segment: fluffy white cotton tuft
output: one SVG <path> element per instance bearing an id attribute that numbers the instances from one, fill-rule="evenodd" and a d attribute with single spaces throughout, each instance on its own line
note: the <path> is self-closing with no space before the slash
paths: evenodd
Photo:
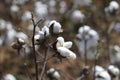
<path id="1" fill-rule="evenodd" d="M 8 74 L 4 76 L 3 79 L 4 80 L 16 80 L 16 79 L 12 74 Z"/>
<path id="2" fill-rule="evenodd" d="M 66 41 L 68 42 L 64 42 L 63 47 L 65 47 L 69 49 L 70 48 L 71 48 L 73 43 L 70 41 Z"/>

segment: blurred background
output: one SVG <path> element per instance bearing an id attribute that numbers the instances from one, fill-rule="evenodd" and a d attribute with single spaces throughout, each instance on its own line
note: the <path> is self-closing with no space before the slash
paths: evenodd
<path id="1" fill-rule="evenodd" d="M 48 68 L 54 68 L 58 70 L 62 78 L 60 79 L 55 79 L 58 80 L 76 80 L 80 75 L 85 64 L 83 59 L 81 57 L 79 49 L 82 45 L 77 46 L 76 41 L 76 36 L 78 32 L 78 29 L 83 26 L 86 25 L 90 26 L 90 28 L 94 30 L 99 34 L 99 38 L 100 38 L 98 46 L 100 47 L 99 50 L 99 56 L 97 59 L 97 64 L 102 66 L 106 69 L 108 65 L 113 64 L 118 65 L 116 66 L 120 68 L 119 64 L 120 60 L 118 60 L 120 57 L 120 47 L 119 49 L 120 43 L 120 10 L 119 6 L 120 4 L 120 0 L 114 0 L 119 4 L 110 4 L 111 0 L 0 0 L 0 80 L 7 74 L 11 74 L 15 76 L 17 80 L 30 80 L 29 77 L 30 75 L 34 80 L 35 74 L 34 67 L 33 58 L 31 54 L 31 42 L 32 35 L 33 25 L 31 21 L 31 11 L 35 17 L 35 21 L 42 19 L 40 23 L 37 27 L 36 31 L 39 31 L 44 25 L 48 25 L 48 24 L 51 20 L 55 20 L 59 22 L 62 26 L 63 31 L 64 32 L 59 35 L 64 37 L 65 41 L 72 41 L 73 43 L 71 50 L 76 53 L 77 57 L 77 59 L 73 61 L 65 60 L 62 61 L 64 62 L 59 62 L 59 60 L 55 58 L 54 59 L 50 59 L 47 64 Z M 26 47 L 26 52 L 27 56 L 26 58 L 24 53 L 23 51 L 19 56 L 17 50 L 13 49 L 11 46 L 12 42 L 16 41 L 16 38 L 20 38 L 19 37 L 24 39 L 27 44 Z M 90 67 L 90 71 L 94 64 L 94 59 L 90 60 L 88 60 L 88 64 L 86 64 Z M 41 61 L 39 64 L 39 73 L 41 70 L 41 66 L 42 68 L 43 64 Z M 44 76 L 44 80 L 52 80 L 47 78 L 47 77 L 48 76 Z M 41 57 L 38 56 L 38 60 L 42 61 Z M 111 57 L 111 52 L 116 54 L 112 54 L 113 57 Z M 25 62 L 27 64 L 27 68 L 25 64 Z M 115 46 L 117 46 L 117 50 L 116 48 Z M 116 55 L 118 56 L 116 59 Z M 91 79 L 88 80 L 92 80 L 92 77 Z"/>

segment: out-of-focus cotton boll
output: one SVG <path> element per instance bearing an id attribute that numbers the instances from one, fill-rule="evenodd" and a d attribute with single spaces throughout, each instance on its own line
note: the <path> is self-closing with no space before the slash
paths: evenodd
<path id="1" fill-rule="evenodd" d="M 30 11 L 25 11 L 22 17 L 22 20 L 25 21 L 30 20 L 32 18 L 31 13 Z"/>
<path id="2" fill-rule="evenodd" d="M 92 68 L 92 73 L 95 73 L 95 77 L 96 76 L 101 72 L 106 70 L 102 67 L 98 65 L 96 65 L 96 66 Z"/>
<path id="3" fill-rule="evenodd" d="M 74 2 L 76 3 L 73 5 L 80 6 L 89 6 L 92 2 L 92 0 L 75 0 Z"/>
<path id="4" fill-rule="evenodd" d="M 43 2 L 39 2 L 39 1 L 35 3 L 35 13 L 37 17 L 42 18 L 40 17 L 45 18 L 43 17 L 47 16 L 48 12 L 47 5 L 42 3 Z"/>
<path id="5" fill-rule="evenodd" d="M 47 73 L 49 76 L 49 77 L 57 79 L 61 78 L 60 77 L 60 73 L 56 70 L 54 68 L 50 68 L 47 72 Z"/>
<path id="6" fill-rule="evenodd" d="M 11 74 L 6 74 L 3 78 L 3 80 L 16 80 L 16 78 Z"/>
<path id="7" fill-rule="evenodd" d="M 65 13 L 66 9 L 67 11 L 67 6 L 65 1 L 61 1 L 59 5 L 60 7 L 59 11 L 61 14 Z"/>
<path id="8" fill-rule="evenodd" d="M 114 30 L 118 33 L 120 33 L 120 21 L 118 24 L 117 22 L 114 26 Z"/>
<path id="9" fill-rule="evenodd" d="M 95 80 L 111 80 L 111 77 L 107 71 L 103 71 L 98 74 L 97 75 L 95 78 Z"/>
<path id="10" fill-rule="evenodd" d="M 0 30 L 2 30 L 6 29 L 6 21 L 2 19 L 0 19 Z"/>
<path id="11" fill-rule="evenodd" d="M 120 47 L 117 45 L 115 45 L 110 53 L 110 58 L 112 59 L 110 59 L 112 63 L 119 63 L 120 61 Z"/>
<path id="12" fill-rule="evenodd" d="M 22 32 L 18 32 L 16 35 L 17 38 L 20 38 L 26 41 L 28 38 L 28 36 L 24 33 Z"/>
<path id="13" fill-rule="evenodd" d="M 53 26 L 53 33 L 56 33 L 57 34 L 61 32 L 61 24 L 58 22 L 54 20 L 53 20 L 49 23 L 48 27 L 52 27 L 50 26 L 53 25 L 52 28 Z"/>
<path id="14" fill-rule="evenodd" d="M 12 6 L 11 4 L 10 11 L 14 13 L 15 13 L 19 11 L 19 6 L 15 4 L 13 4 Z"/>
<path id="15" fill-rule="evenodd" d="M 76 41 L 76 44 L 78 47 L 81 57 L 84 58 L 85 50 L 85 46 L 86 44 L 86 48 L 87 58 L 93 60 L 91 59 L 95 59 L 95 56 L 96 52 L 99 39 L 99 36 L 97 32 L 89 27 L 90 26 L 85 25 L 85 26 L 79 28 L 77 36 L 75 36 L 79 39 Z"/>
<path id="16" fill-rule="evenodd" d="M 43 33 L 44 31 L 45 36 L 47 36 L 51 33 L 49 33 L 49 28 L 46 26 L 45 25 L 42 29 Z"/>
<path id="17" fill-rule="evenodd" d="M 28 1 L 30 0 L 13 0 L 13 2 L 14 4 L 23 5 Z"/>
<path id="18" fill-rule="evenodd" d="M 110 13 L 111 12 L 115 10 L 118 10 L 119 8 L 119 3 L 115 1 L 111 1 L 108 8 L 109 8 Z"/>
<path id="19" fill-rule="evenodd" d="M 120 78 L 119 77 L 120 72 L 119 68 L 118 68 L 113 65 L 109 65 L 108 67 L 108 71 L 113 78 Z M 119 79 L 115 79 L 117 80 Z"/>
<path id="20" fill-rule="evenodd" d="M 85 16 L 80 10 L 77 10 L 73 11 L 73 12 L 71 16 L 71 20 L 75 23 L 80 23 L 81 22 L 82 24 L 83 20 L 84 22 Z"/>
<path id="21" fill-rule="evenodd" d="M 60 54 L 62 56 L 72 60 L 76 59 L 76 54 L 71 51 L 68 49 L 64 47 L 58 47 L 57 50 Z"/>
<path id="22" fill-rule="evenodd" d="M 51 13 L 55 13 L 56 11 L 56 7 L 55 9 L 56 5 L 56 1 L 54 0 L 49 0 L 49 12 Z"/>
<path id="23" fill-rule="evenodd" d="M 4 45 L 3 44 L 3 42 L 4 38 L 2 37 L 0 37 L 0 46 Z"/>

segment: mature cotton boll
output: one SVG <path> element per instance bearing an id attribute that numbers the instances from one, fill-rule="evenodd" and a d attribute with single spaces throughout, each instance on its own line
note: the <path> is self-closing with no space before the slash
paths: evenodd
<path id="1" fill-rule="evenodd" d="M 59 22 L 55 22 L 53 28 L 53 32 L 56 33 L 60 33 L 61 28 L 61 24 Z"/>
<path id="2" fill-rule="evenodd" d="M 4 80 L 16 80 L 16 79 L 12 74 L 8 74 L 4 76 L 3 79 Z"/>
<path id="3" fill-rule="evenodd" d="M 107 71 L 103 71 L 101 72 L 97 75 L 95 80 L 111 80 L 111 77 Z"/>
<path id="4" fill-rule="evenodd" d="M 73 52 L 68 49 L 64 47 L 58 47 L 57 50 L 60 54 L 60 55 L 69 59 L 75 59 L 76 57 L 76 56 Z"/>
<path id="5" fill-rule="evenodd" d="M 78 31 L 79 34 L 81 34 L 89 32 L 89 30 L 91 30 L 90 26 L 86 25 L 85 25 L 81 27 L 80 27 Z"/>
<path id="6" fill-rule="evenodd" d="M 73 22 L 83 22 L 83 21 L 85 17 L 85 15 L 79 10 L 75 10 L 72 14 L 71 18 Z"/>
<path id="7" fill-rule="evenodd" d="M 19 38 L 18 37 L 18 42 L 21 44 L 25 44 L 25 41 L 23 39 Z"/>
<path id="8" fill-rule="evenodd" d="M 95 76 L 96 76 L 101 72 L 106 70 L 101 66 L 97 65 L 96 66 L 92 68 L 92 72 L 94 73 L 95 71 Z"/>
<path id="9" fill-rule="evenodd" d="M 42 29 L 42 30 L 46 35 L 44 36 L 48 36 L 50 33 L 49 32 L 49 28 L 46 26 L 45 25 Z"/>
<path id="10" fill-rule="evenodd" d="M 19 10 L 19 6 L 15 4 L 14 4 L 10 7 L 10 11 L 13 12 L 18 12 Z"/>
<path id="11" fill-rule="evenodd" d="M 109 65 L 108 67 L 108 71 L 115 76 L 118 77 L 120 73 L 120 70 L 116 67 L 113 65 Z"/>
<path id="12" fill-rule="evenodd" d="M 38 34 L 40 35 L 40 39 L 44 39 L 45 38 L 44 33 L 43 31 L 39 31 Z"/>
<path id="13" fill-rule="evenodd" d="M 34 27 L 32 23 L 30 23 L 28 27 L 29 32 L 30 31 L 33 31 L 33 27 Z M 38 32 L 40 31 L 40 29 L 37 25 L 35 31 Z"/>
<path id="14" fill-rule="evenodd" d="M 17 38 L 22 38 L 20 39 L 27 40 L 28 38 L 28 37 L 25 33 L 21 32 L 18 32 L 16 35 Z"/>
<path id="15" fill-rule="evenodd" d="M 111 1 L 109 5 L 109 9 L 111 13 L 113 10 L 115 10 L 119 9 L 119 5 L 118 2 L 114 1 Z"/>
<path id="16" fill-rule="evenodd" d="M 68 42 L 64 42 L 63 47 L 65 47 L 69 49 L 70 48 L 71 48 L 73 43 L 70 41 L 66 41 Z"/>
<path id="17" fill-rule="evenodd" d="M 22 16 L 22 20 L 24 21 L 29 20 L 32 18 L 31 13 L 30 11 L 25 11 Z"/>
<path id="18" fill-rule="evenodd" d="M 58 71 L 56 71 L 52 74 L 53 78 L 57 78 L 56 79 L 60 78 L 60 75 Z"/>

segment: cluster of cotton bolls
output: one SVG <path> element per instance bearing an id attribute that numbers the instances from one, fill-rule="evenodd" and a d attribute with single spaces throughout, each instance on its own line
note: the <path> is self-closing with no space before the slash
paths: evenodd
<path id="1" fill-rule="evenodd" d="M 96 58 L 95 57 L 96 52 L 99 39 L 99 36 L 97 32 L 89 27 L 90 26 L 85 25 L 81 27 L 80 27 L 78 31 L 78 34 L 75 36 L 77 37 L 76 44 L 78 47 L 79 52 L 82 58 L 84 59 L 84 56 L 86 50 L 87 58 L 92 60 Z"/>
<path id="2" fill-rule="evenodd" d="M 117 67 L 113 65 L 109 65 L 107 69 L 105 69 L 101 66 L 97 65 L 96 66 L 92 68 L 92 70 L 95 80 L 119 80 L 120 71 L 118 67 L 117 69 Z"/>

